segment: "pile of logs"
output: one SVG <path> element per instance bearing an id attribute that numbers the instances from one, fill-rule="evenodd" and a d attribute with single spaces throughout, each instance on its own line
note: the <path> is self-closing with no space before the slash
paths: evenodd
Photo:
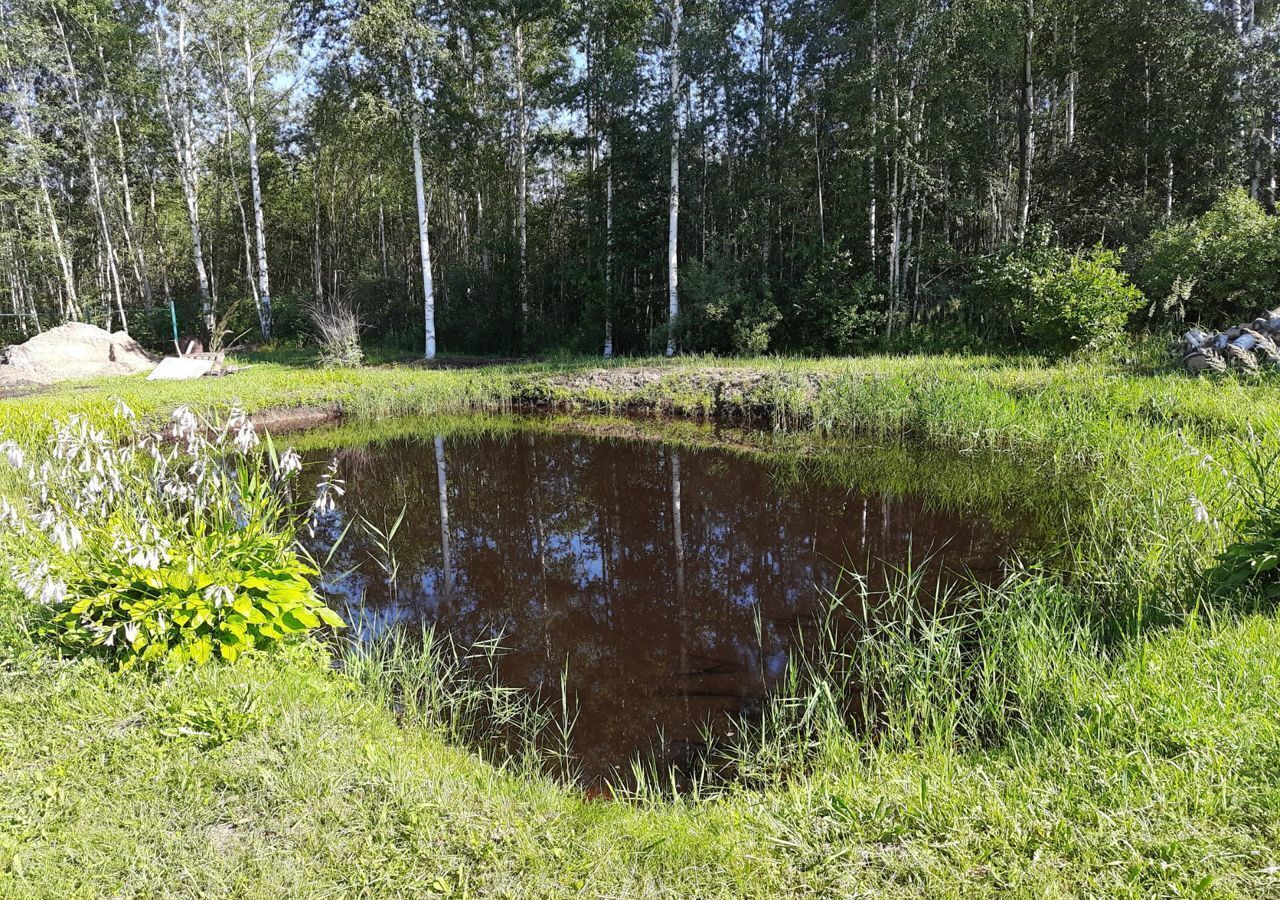
<path id="1" fill-rule="evenodd" d="M 1205 332 L 1195 326 L 1185 333 L 1180 346 L 1183 367 L 1190 373 L 1196 375 L 1208 372 L 1224 372 L 1231 369 L 1249 373 L 1257 372 L 1262 367 L 1280 367 L 1280 307 L 1246 324 L 1242 324 L 1217 333 Z"/>

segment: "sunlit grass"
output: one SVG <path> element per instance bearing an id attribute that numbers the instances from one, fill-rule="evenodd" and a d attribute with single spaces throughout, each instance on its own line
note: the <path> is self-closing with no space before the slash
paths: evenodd
<path id="1" fill-rule="evenodd" d="M 497 411 L 537 400 L 574 414 L 573 428 L 774 455 L 777 478 L 805 474 L 960 503 L 992 491 L 1017 494 L 1051 512 L 1053 538 L 1002 585 L 967 588 L 933 614 L 910 576 L 884 596 L 862 597 L 852 580 L 833 601 L 833 617 L 870 610 L 860 631 L 827 626 L 772 699 L 685 793 L 673 794 L 669 773 L 641 767 L 615 803 L 592 800 L 541 775 L 548 763 L 533 736 L 564 729 L 566 710 L 532 708 L 480 675 L 455 648 L 403 632 L 347 653 L 342 674 L 307 649 L 199 671 L 113 675 L 96 663 L 60 663 L 22 632 L 9 597 L 0 625 L 0 883 L 12 895 L 149 895 L 760 896 L 1270 896 L 1280 889 L 1280 628 L 1273 610 L 1206 592 L 1203 573 L 1246 515 L 1235 480 L 1246 468 L 1239 439 L 1253 430 L 1267 453 L 1280 447 L 1280 385 L 1274 379 L 1203 381 L 1101 358 L 1052 366 L 1030 359 L 933 356 L 912 358 L 616 361 L 607 368 L 653 367 L 656 381 L 596 380 L 594 359 L 448 372 L 397 367 L 325 373 L 298 359 L 262 359 L 229 379 L 159 385 L 124 379 L 0 402 L 0 428 L 20 442 L 42 436 L 53 418 L 77 411 L 106 422 L 114 395 L 154 417 L 181 403 L 217 409 L 339 403 L 358 430 L 296 438 L 301 443 L 392 439 L 414 424 L 376 422 L 381 416 Z M 717 435 L 688 421 L 659 426 L 585 418 L 634 406 L 792 425 L 789 435 Z M 512 752 L 485 760 L 457 748 L 497 724 Z M 820 434 L 872 442 L 851 461 L 812 452 Z M 504 417 L 432 422 L 437 431 L 525 427 Z M 907 455 L 900 440 L 928 449 Z"/>

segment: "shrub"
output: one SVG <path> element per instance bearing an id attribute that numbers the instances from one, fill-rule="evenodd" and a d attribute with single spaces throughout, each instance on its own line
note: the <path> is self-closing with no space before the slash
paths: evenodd
<path id="1" fill-rule="evenodd" d="M 1033 347 L 1052 353 L 1066 353 L 1092 346 L 1122 331 L 1130 315 L 1144 304 L 1143 295 L 1119 268 L 1120 259 L 1116 252 L 1100 247 L 1070 255 L 1064 268 L 1054 267 L 1033 276 L 1030 289 L 1018 311 L 1023 331 Z"/>
<path id="2" fill-rule="evenodd" d="M 362 327 L 358 313 L 347 303 L 336 299 L 313 303 L 307 309 L 320 345 L 320 364 L 325 367 L 357 367 L 363 362 L 363 354 L 360 342 Z"/>
<path id="3" fill-rule="evenodd" d="M 1122 330 L 1131 314 L 1143 305 L 1143 296 L 1121 269 L 1118 252 L 1100 247 L 1074 253 L 1050 244 L 1044 233 L 1027 247 L 1013 249 L 985 265 L 975 283 L 991 313 L 1028 349 L 1059 355 L 1091 347 Z"/>
<path id="4" fill-rule="evenodd" d="M 795 292 L 793 306 L 799 345 L 806 348 L 841 353 L 847 353 L 864 348 L 875 342 L 887 323 L 889 305 L 887 296 L 871 272 L 865 271 L 865 264 L 839 242 L 833 242 L 811 269 Z"/>
<path id="5" fill-rule="evenodd" d="M 681 346 L 687 350 L 761 355 L 769 349 L 773 331 L 781 316 L 766 285 L 743 272 L 740 265 L 727 257 L 713 256 L 705 265 L 695 260 L 683 266 L 681 274 L 681 309 L 677 323 Z"/>
<path id="6" fill-rule="evenodd" d="M 1154 232 L 1140 250 L 1136 279 L 1148 297 L 1161 298 L 1176 295 L 1180 286 L 1186 291 L 1185 314 L 1188 320 L 1214 326 L 1253 318 L 1260 311 L 1280 304 L 1280 220 L 1271 216 L 1241 189 L 1226 193 L 1210 210 L 1191 222 L 1173 225 Z"/>
<path id="7" fill-rule="evenodd" d="M 131 414 L 121 405 L 116 424 L 125 435 L 119 443 L 78 417 L 57 426 L 48 447 L 30 462 L 12 441 L 4 445 L 10 464 L 23 470 L 31 491 L 22 502 L 0 501 L 10 555 L 20 560 L 11 574 L 27 596 L 50 609 L 44 631 L 68 652 L 106 655 L 125 668 L 141 663 L 204 663 L 216 656 L 230 661 L 247 651 L 269 648 L 323 624 L 341 628 L 342 620 L 318 599 L 307 578 L 316 573 L 295 542 L 303 513 L 289 499 L 300 462 L 293 450 L 277 455 L 268 442 L 264 449 L 248 418 L 235 411 L 221 428 L 204 427 L 187 409 L 178 409 L 167 432 L 146 434 L 133 425 Z M 314 511 L 325 511 L 342 488 L 330 470 L 322 481 Z"/>

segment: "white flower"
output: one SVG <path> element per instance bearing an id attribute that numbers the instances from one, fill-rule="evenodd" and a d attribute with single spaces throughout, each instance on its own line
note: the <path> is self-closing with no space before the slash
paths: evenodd
<path id="1" fill-rule="evenodd" d="M 53 578 L 49 578 L 43 584 L 41 590 L 39 600 L 43 605 L 50 605 L 60 603 L 66 599 L 67 591 L 66 585 L 60 580 Z"/>
<path id="2" fill-rule="evenodd" d="M 4 453 L 10 466 L 15 469 L 21 469 L 25 463 L 25 455 L 23 450 L 12 440 L 7 440 L 0 444 L 0 448 Z"/>
<path id="3" fill-rule="evenodd" d="M 318 483 L 316 497 L 312 505 L 308 525 L 309 532 L 313 535 L 315 522 L 318 518 L 332 511 L 335 507 L 335 499 L 345 493 L 342 480 L 336 478 L 338 466 L 338 458 L 334 456 Z"/>
<path id="4" fill-rule="evenodd" d="M 139 625 L 135 622 L 130 622 L 124 626 L 124 635 L 127 643 L 132 644 L 137 637 L 139 632 Z"/>
<path id="5" fill-rule="evenodd" d="M 22 523 L 21 516 L 18 510 L 8 499 L 0 497 L 0 524 L 21 533 L 22 529 Z"/>
<path id="6" fill-rule="evenodd" d="M 54 540 L 64 552 L 71 552 L 79 548 L 83 543 L 83 538 L 79 529 L 74 523 L 67 520 L 59 520 L 54 523 L 52 531 Z"/>
<path id="7" fill-rule="evenodd" d="M 213 604 L 215 608 L 220 608 L 225 603 L 231 603 L 234 599 L 234 594 L 230 589 L 221 585 L 213 584 L 206 588 L 203 594 L 205 600 Z"/>
<path id="8" fill-rule="evenodd" d="M 1206 524 L 1211 521 L 1211 517 L 1207 508 L 1199 499 L 1195 494 L 1190 494 L 1189 501 L 1193 508 L 1195 521 L 1201 524 Z"/>
<path id="9" fill-rule="evenodd" d="M 278 461 L 278 471 L 281 477 L 287 477 L 301 470 L 302 464 L 300 456 L 294 448 L 290 447 L 281 454 Z"/>
<path id="10" fill-rule="evenodd" d="M 233 437 L 233 445 L 238 452 L 245 455 L 258 444 L 259 440 L 252 422 L 245 417 L 237 427 Z"/>
<path id="11" fill-rule="evenodd" d="M 180 406 L 171 414 L 171 433 L 175 439 L 184 443 L 188 452 L 194 452 L 198 444 L 199 430 L 199 423 L 197 418 L 187 406 Z"/>
<path id="12" fill-rule="evenodd" d="M 133 410 L 120 398 L 116 398 L 114 406 L 113 413 L 116 417 L 126 420 L 134 420 L 136 416 Z"/>
<path id="13" fill-rule="evenodd" d="M 60 580 L 50 575 L 47 562 L 42 562 L 25 571 L 15 567 L 10 571 L 14 581 L 28 599 L 46 605 L 62 602 L 66 598 L 67 590 L 65 584 Z"/>

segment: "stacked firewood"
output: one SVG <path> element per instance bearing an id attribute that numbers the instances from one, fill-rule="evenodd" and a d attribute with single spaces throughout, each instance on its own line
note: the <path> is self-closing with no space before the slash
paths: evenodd
<path id="1" fill-rule="evenodd" d="M 1231 369 L 1252 373 L 1264 367 L 1280 367 L 1280 307 L 1246 324 L 1242 324 L 1220 332 L 1205 332 L 1195 326 L 1185 333 L 1180 346 L 1183 367 L 1190 373 L 1196 375 L 1208 372 L 1224 372 Z"/>

